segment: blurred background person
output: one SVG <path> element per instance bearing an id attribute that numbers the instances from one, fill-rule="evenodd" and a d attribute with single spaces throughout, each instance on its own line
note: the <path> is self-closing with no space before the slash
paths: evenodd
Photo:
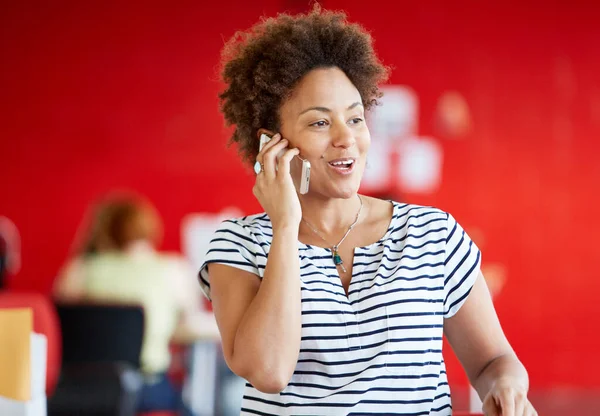
<path id="1" fill-rule="evenodd" d="M 5 289 L 8 284 L 9 276 L 15 275 L 20 270 L 20 237 L 18 229 L 10 219 L 4 216 L 0 216 L 0 290 Z"/>
<path id="2" fill-rule="evenodd" d="M 185 414 L 192 414 L 183 404 L 181 396 L 167 375 L 171 359 L 169 347 L 171 342 L 186 343 L 203 336 L 201 300 L 192 269 L 182 257 L 157 251 L 157 247 L 162 234 L 162 224 L 158 213 L 148 200 L 132 193 L 109 197 L 95 208 L 83 246 L 64 267 L 54 285 L 53 296 L 58 303 L 81 303 L 85 302 L 135 304 L 143 306 L 146 321 L 141 356 L 141 369 L 144 375 L 144 385 L 140 396 L 139 411 L 162 410 L 180 410 Z"/>

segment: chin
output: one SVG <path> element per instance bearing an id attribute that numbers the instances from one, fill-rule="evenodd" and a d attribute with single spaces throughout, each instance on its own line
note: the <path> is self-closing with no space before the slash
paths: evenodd
<path id="1" fill-rule="evenodd" d="M 359 186 L 358 185 L 356 186 L 349 186 L 339 187 L 335 189 L 330 192 L 330 196 L 334 198 L 344 199 L 348 199 L 353 197 L 357 194 L 359 190 Z"/>
<path id="2" fill-rule="evenodd" d="M 346 199 L 354 197 L 359 191 L 363 172 L 362 165 L 359 164 L 354 172 L 345 178 L 333 177 L 331 179 L 329 190 L 330 197 L 342 199 Z"/>

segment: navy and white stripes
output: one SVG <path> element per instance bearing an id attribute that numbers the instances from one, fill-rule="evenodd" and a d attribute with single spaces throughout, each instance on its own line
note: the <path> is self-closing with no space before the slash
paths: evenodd
<path id="1" fill-rule="evenodd" d="M 439 209 L 394 203 L 393 217 L 387 232 L 381 240 L 368 246 L 356 248 L 349 292 L 345 293 L 328 249 L 298 243 L 302 294 L 302 334 L 299 359 L 293 376 L 287 387 L 280 394 L 264 394 L 247 384 L 242 405 L 242 414 L 263 415 L 337 415 L 358 414 L 451 415 L 451 401 L 442 354 L 443 321 L 457 312 L 466 299 L 479 273 L 480 252 L 453 217 Z M 210 298 L 209 263 L 221 263 L 253 273 L 262 279 L 272 238 L 271 224 L 267 215 L 263 214 L 225 221 L 215 233 L 199 275 L 200 283 L 206 295 Z"/>

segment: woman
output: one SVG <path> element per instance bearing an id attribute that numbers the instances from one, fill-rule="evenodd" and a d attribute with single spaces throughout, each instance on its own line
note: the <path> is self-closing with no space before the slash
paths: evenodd
<path id="1" fill-rule="evenodd" d="M 266 213 L 225 221 L 217 230 L 200 273 L 200 285 L 212 301 L 223 344 L 225 358 L 232 371 L 247 380 L 242 412 L 246 414 L 372 414 L 451 415 L 451 401 L 442 354 L 442 337 L 445 333 L 482 400 L 487 415 L 519 416 L 537 414 L 527 399 L 528 376 L 502 332 L 480 270 L 480 252 L 453 217 L 440 209 L 395 203 L 357 194 L 371 140 L 364 116 L 381 95 L 376 85 L 387 79 L 388 71 L 375 56 L 369 35 L 358 25 L 347 23 L 343 14 L 316 10 L 306 15 L 269 18 L 231 40 L 225 49 L 223 77 L 227 87 L 220 97 L 225 119 L 236 127 L 232 139 L 257 172 L 254 194 Z M 312 165 L 309 192 L 302 195 L 295 189 L 304 159 Z M 263 133 L 274 137 L 259 153 L 259 138 Z"/>
<path id="2" fill-rule="evenodd" d="M 140 360 L 144 379 L 138 410 L 142 411 L 165 410 L 181 410 L 183 414 L 191 414 L 183 405 L 181 395 L 170 381 L 167 375 L 171 357 L 169 348 L 170 342 L 186 342 L 207 335 L 205 324 L 206 316 L 202 319 L 200 292 L 191 285 L 193 273 L 190 266 L 179 256 L 167 255 L 156 250 L 162 227 L 158 214 L 148 201 L 136 195 L 116 195 L 106 199 L 96 210 L 82 253 L 69 262 L 54 284 L 54 297 L 60 303 L 78 303 L 82 302 L 136 304 L 144 307 L 145 319 L 144 336 Z"/>

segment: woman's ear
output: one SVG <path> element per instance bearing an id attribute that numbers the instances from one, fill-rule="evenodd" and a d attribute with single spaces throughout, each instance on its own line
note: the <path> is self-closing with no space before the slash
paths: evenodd
<path id="1" fill-rule="evenodd" d="M 261 140 L 260 139 L 261 135 L 264 134 L 269 135 L 267 136 L 272 137 L 276 134 L 274 132 L 267 129 L 261 128 L 259 128 L 257 132 L 257 139 Z"/>

